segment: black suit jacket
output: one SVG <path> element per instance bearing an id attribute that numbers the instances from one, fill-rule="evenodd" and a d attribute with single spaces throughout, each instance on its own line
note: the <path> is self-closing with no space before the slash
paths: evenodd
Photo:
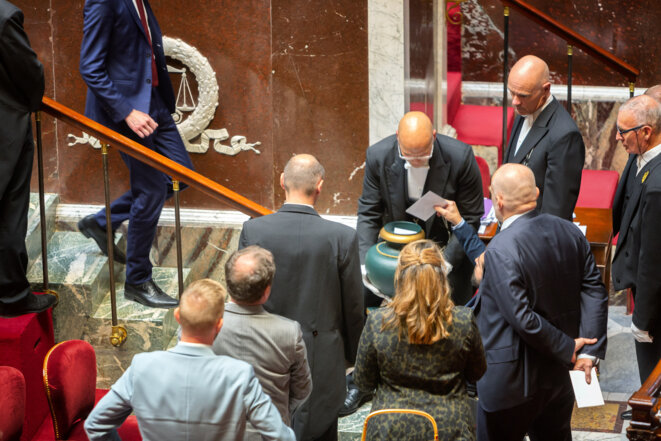
<path id="1" fill-rule="evenodd" d="M 633 315 L 633 322 L 639 329 L 649 331 L 651 335 L 661 338 L 661 327 L 658 322 L 661 314 L 661 228 L 659 228 L 661 216 L 661 155 L 654 158 L 635 177 L 641 184 L 631 196 L 624 210 L 628 182 L 632 173 L 636 173 L 636 155 L 631 155 L 621 177 L 616 193 L 613 210 L 613 224 L 614 234 L 619 233 L 618 243 L 614 256 L 612 267 L 612 276 L 615 289 L 634 288 L 635 304 Z"/>
<path id="2" fill-rule="evenodd" d="M 298 439 L 307 440 L 320 436 L 336 419 L 345 397 L 345 359 L 354 362 L 363 325 L 363 311 L 362 284 L 358 254 L 358 243 L 356 233 L 352 228 L 321 218 L 313 208 L 304 205 L 286 204 L 276 213 L 245 222 L 240 237 L 240 249 L 249 245 L 258 245 L 269 250 L 274 254 L 276 269 L 271 295 L 264 308 L 269 311 L 296 321 L 301 325 L 313 381 L 313 389 L 310 398 L 296 411 L 293 427 Z"/>
<path id="3" fill-rule="evenodd" d="M 601 358 L 605 358 L 608 297 L 587 241 L 579 229 L 570 222 L 547 214 L 539 215 L 534 211 L 522 216 L 493 238 L 485 252 L 484 275 L 475 314 L 486 352 L 487 364 L 486 374 L 477 382 L 481 406 L 489 412 L 512 408 L 528 400 L 540 389 L 567 387 L 570 364 L 577 337 L 598 338 L 597 344 L 585 346 L 582 352 Z"/>
<path id="4" fill-rule="evenodd" d="M 407 175 L 403 160 L 399 158 L 396 136 L 392 135 L 367 148 L 365 173 L 362 193 L 359 199 L 357 227 L 360 244 L 361 263 L 370 247 L 377 242 L 380 229 L 388 222 L 407 219 L 405 211 L 408 207 L 407 186 Z M 477 230 L 484 210 L 481 175 L 471 147 L 461 142 L 443 135 L 436 135 L 430 166 L 423 192 L 431 191 L 447 199 L 456 201 L 459 210 L 465 220 Z M 472 294 L 470 281 L 473 265 L 466 256 L 462 246 L 451 233 L 451 228 L 441 217 L 433 216 L 424 225 L 425 237 L 433 240 L 441 246 L 445 246 L 444 255 L 453 268 L 449 278 L 453 291 L 453 299 L 460 304 L 464 304 Z"/>
<path id="5" fill-rule="evenodd" d="M 583 139 L 574 121 L 554 97 L 552 102 L 544 109 L 534 122 L 532 127 L 516 154 L 514 152 L 524 118 L 518 115 L 515 120 L 511 137 L 505 157 L 504 163 L 522 163 L 531 168 L 535 176 L 536 184 L 540 191 L 536 208 L 542 213 L 548 213 L 570 220 L 578 197 L 585 156 L 585 148 Z"/>

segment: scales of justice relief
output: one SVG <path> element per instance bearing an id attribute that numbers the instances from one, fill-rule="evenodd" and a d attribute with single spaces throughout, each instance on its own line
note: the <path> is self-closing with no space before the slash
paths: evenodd
<path id="1" fill-rule="evenodd" d="M 205 153 L 211 145 L 217 153 L 233 156 L 243 151 L 251 150 L 256 154 L 262 153 L 256 148 L 261 142 L 248 143 L 245 136 L 237 135 L 230 137 L 227 129 L 207 129 L 214 117 L 216 108 L 219 103 L 216 75 L 206 57 L 202 56 L 198 50 L 179 39 L 175 39 L 164 36 L 163 41 L 165 55 L 182 63 L 184 67 L 178 68 L 168 65 L 168 73 L 181 75 L 181 79 L 177 93 L 176 110 L 173 117 L 188 152 L 195 153 Z M 80 144 L 88 144 L 97 149 L 102 148 L 99 140 L 82 131 L 82 136 L 67 135 L 69 146 Z M 198 89 L 198 99 L 196 103 L 186 74 L 189 70 L 196 77 Z M 230 138 L 230 146 L 221 143 Z M 199 143 L 191 142 L 199 136 Z"/>

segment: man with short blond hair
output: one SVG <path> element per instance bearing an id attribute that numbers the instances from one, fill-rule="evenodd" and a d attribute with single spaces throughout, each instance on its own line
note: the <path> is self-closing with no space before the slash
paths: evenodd
<path id="1" fill-rule="evenodd" d="M 528 166 L 533 172 L 540 195 L 537 201 L 537 209 L 542 213 L 549 213 L 571 221 L 578 196 L 585 157 L 585 148 L 582 136 L 572 117 L 551 94 L 551 85 L 548 65 L 541 59 L 533 55 L 528 55 L 521 58 L 512 68 L 508 77 L 508 89 L 512 98 L 512 105 L 517 113 L 503 163 L 518 163 Z"/>
<path id="2" fill-rule="evenodd" d="M 231 302 L 226 304 L 225 317 L 225 325 L 214 341 L 213 349 L 216 354 L 229 356 L 246 362 L 252 365 L 265 393 L 271 397 L 285 424 L 290 425 L 293 413 L 310 395 L 312 388 L 312 380 L 307 359 L 307 354 L 300 325 L 294 321 L 266 311 L 262 305 L 268 300 L 271 290 L 271 286 L 276 269 L 273 254 L 266 249 L 252 245 L 232 253 L 225 264 L 225 278 Z M 246 432 L 245 441 L 261 441 L 261 434 L 249 425 Z"/>
<path id="3" fill-rule="evenodd" d="M 138 354 L 133 359 L 131 365 L 96 406 L 85 421 L 85 429 L 90 440 L 119 440 L 117 429 L 133 411 L 136 415 L 142 439 L 146 441 L 171 439 L 210 440 L 234 441 L 243 438 L 247 422 L 256 428 L 264 439 L 295 441 L 294 434 L 282 421 L 270 398 L 263 392 L 251 366 L 244 362 L 214 354 L 211 345 L 223 325 L 225 290 L 219 283 L 209 279 L 193 282 L 183 293 L 174 314 L 182 329 L 180 342 L 170 350 Z"/>

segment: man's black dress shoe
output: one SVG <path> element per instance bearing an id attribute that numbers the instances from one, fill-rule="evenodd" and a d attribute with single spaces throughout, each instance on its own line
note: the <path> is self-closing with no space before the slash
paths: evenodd
<path id="1" fill-rule="evenodd" d="M 126 299 L 134 301 L 149 307 L 168 309 L 178 307 L 179 301 L 169 296 L 164 292 L 151 280 L 140 284 L 133 284 L 125 283 L 125 288 L 124 295 Z"/>
<path id="2" fill-rule="evenodd" d="M 57 297 L 49 294 L 43 294 L 37 295 L 33 293 L 29 293 L 26 297 L 16 302 L 10 303 L 0 303 L 0 317 L 10 318 L 19 316 L 30 313 L 40 313 L 54 306 L 57 302 Z"/>
<path id="3" fill-rule="evenodd" d="M 89 215 L 82 219 L 78 223 L 78 229 L 85 237 L 94 239 L 102 253 L 107 256 L 108 255 L 106 230 L 100 227 L 94 218 L 94 215 Z M 113 240 L 113 257 L 115 262 L 122 264 L 126 264 L 126 256 L 117 246 Z"/>
<path id="4" fill-rule="evenodd" d="M 621 415 L 620 413 L 620 418 L 623 420 L 632 420 L 632 409 L 631 409 L 624 411 Z"/>
<path id="5" fill-rule="evenodd" d="M 346 397 L 343 405 L 339 412 L 339 416 L 341 417 L 350 415 L 354 413 L 359 409 L 361 405 L 371 400 L 373 395 L 372 393 L 367 393 L 361 392 L 358 388 L 352 387 L 353 388 L 348 388 Z"/>

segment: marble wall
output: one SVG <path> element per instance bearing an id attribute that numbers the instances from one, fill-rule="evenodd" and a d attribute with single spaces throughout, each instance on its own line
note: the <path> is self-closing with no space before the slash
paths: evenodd
<path id="1" fill-rule="evenodd" d="M 294 153 L 310 152 L 318 156 L 327 169 L 325 188 L 317 208 L 324 214 L 354 214 L 361 189 L 366 145 L 392 133 L 404 110 L 404 6 L 410 3 L 403 0 L 337 0 L 328 4 L 304 0 L 197 0 L 191 3 L 172 0 L 150 0 L 165 35 L 186 42 L 208 61 L 218 83 L 218 105 L 205 127 L 205 138 L 197 136 L 189 141 L 207 148 L 204 153 L 191 153 L 196 170 L 269 208 L 277 208 L 284 198 L 278 180 L 286 160 Z M 655 71 L 659 56 L 653 35 L 661 4 L 649 0 L 623 3 L 616 0 L 530 0 L 530 3 L 641 69 L 639 87 L 661 82 L 661 75 Z M 85 86 L 78 72 L 84 0 L 13 0 L 24 10 L 26 29 L 47 73 L 46 95 L 81 113 L 84 109 Z M 81 132 L 45 115 L 43 127 L 47 190 L 59 194 L 64 203 L 90 204 L 103 202 L 101 153 L 88 145 L 69 145 L 69 134 L 81 136 Z M 496 0 L 468 0 L 463 3 L 462 69 L 464 81 L 495 83 L 502 80 L 502 4 Z M 618 168 L 623 158 L 613 139 L 614 118 L 619 101 L 575 99 L 574 114 L 586 139 L 588 168 Z M 540 54 L 550 63 L 554 85 L 566 82 L 566 45 L 513 11 L 510 23 L 510 60 L 531 52 Z M 577 49 L 574 58 L 574 83 L 624 87 L 626 80 L 591 60 Z M 232 156 L 219 153 L 213 148 L 213 139 L 224 128 L 229 136 L 244 135 L 257 151 L 247 149 Z M 110 153 L 111 196 L 116 197 L 128 188 L 128 174 L 117 152 Z M 190 189 L 181 196 L 184 207 L 222 209 L 223 204 Z M 187 64 L 172 59 L 173 67 L 186 68 L 193 98 L 199 100 L 198 79 Z M 176 89 L 182 84 L 182 73 L 171 74 Z M 498 103 L 499 92 L 485 99 L 491 103 Z M 229 138 L 218 143 L 231 147 Z M 464 103 L 474 98 L 464 93 Z M 194 113 L 184 112 L 184 118 L 191 118 Z"/>
<path id="2" fill-rule="evenodd" d="M 151 0 L 151 4 L 165 36 L 182 40 L 208 61 L 218 84 L 218 105 L 211 121 L 204 129 L 215 131 L 205 133 L 213 139 L 224 128 L 229 136 L 244 135 L 248 143 L 261 143 L 252 150 L 241 151 L 233 156 L 218 153 L 207 139 L 198 136 L 190 142 L 207 146 L 205 153 L 190 153 L 197 171 L 269 208 L 277 208 L 282 200 L 278 176 L 289 157 L 294 153 L 313 152 L 327 168 L 326 192 L 319 201 L 319 210 L 340 213 L 355 213 L 361 178 L 351 181 L 351 172 L 363 162 L 368 134 L 367 1 L 340 0 L 325 4 L 304 0 L 197 0 L 193 2 L 170 0 Z M 46 95 L 79 112 L 84 110 L 85 86 L 78 72 L 84 0 L 13 0 L 24 11 L 27 33 L 46 69 Z M 69 134 L 81 137 L 81 132 L 44 116 L 44 150 L 48 191 L 59 193 L 64 203 L 103 203 L 101 152 L 88 144 L 69 146 Z M 110 157 L 111 196 L 115 197 L 128 189 L 128 173 L 117 153 L 113 152 Z M 184 207 L 222 208 L 222 204 L 190 189 L 181 196 Z M 198 80 L 191 65 L 171 60 L 171 66 L 188 68 L 187 77 L 193 99 L 199 101 L 202 95 L 197 89 Z M 171 73 L 176 92 L 184 77 L 179 73 Z M 192 118 L 196 112 L 183 112 L 183 118 Z M 229 139 L 219 142 L 231 147 Z"/>

